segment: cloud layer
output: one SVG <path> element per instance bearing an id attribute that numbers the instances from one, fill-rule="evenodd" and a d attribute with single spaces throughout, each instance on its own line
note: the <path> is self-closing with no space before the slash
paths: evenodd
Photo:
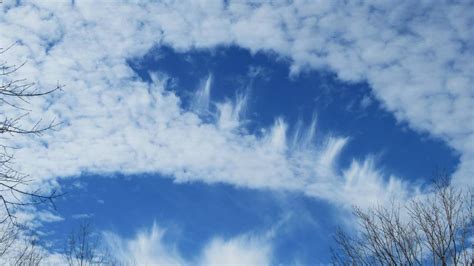
<path id="1" fill-rule="evenodd" d="M 212 88 L 212 76 L 208 77 L 197 92 L 192 110 L 183 109 L 179 98 L 165 88 L 167 77 L 159 73 L 154 74 L 152 83 L 141 82 L 127 64 L 127 59 L 141 57 L 155 45 L 168 44 L 178 49 L 189 49 L 195 47 L 213 47 L 224 44 L 236 44 L 253 50 L 271 50 L 292 58 L 294 70 L 305 66 L 320 67 L 324 65 L 299 60 L 299 52 L 292 50 L 303 42 L 314 43 L 312 39 L 300 32 L 291 32 L 301 27 L 291 27 L 284 19 L 292 19 L 304 24 L 306 15 L 300 18 L 299 3 L 290 6 L 270 5 L 225 5 L 218 2 L 192 2 L 196 11 L 191 16 L 180 2 L 141 5 L 117 4 L 104 4 L 82 1 L 73 5 L 26 4 L 19 6 L 2 5 L 3 16 L 0 23 L 8 30 L 2 32 L 1 37 L 5 43 L 21 42 L 4 56 L 8 62 L 17 62 L 26 59 L 29 64 L 20 73 L 46 88 L 59 81 L 67 85 L 65 92 L 52 95 L 50 99 L 33 101 L 31 108 L 38 111 L 31 115 L 30 120 L 56 118 L 65 122 L 59 130 L 37 138 L 15 138 L 14 145 L 20 149 L 15 154 L 19 161 L 29 163 L 19 166 L 27 173 L 44 178 L 79 175 L 83 171 L 106 173 L 121 172 L 125 173 L 156 172 L 170 176 L 179 182 L 198 180 L 210 183 L 221 182 L 252 188 L 291 190 L 322 198 L 338 204 L 370 204 L 373 199 L 385 200 L 394 197 L 405 197 L 406 185 L 394 177 L 385 176 L 376 170 L 372 160 L 354 161 L 349 169 L 337 169 L 337 157 L 347 142 L 347 138 L 327 136 L 314 144 L 315 123 L 306 126 L 300 125 L 293 135 L 289 133 L 287 123 L 277 118 L 274 125 L 257 136 L 246 132 L 239 121 L 245 106 L 245 95 L 232 102 L 210 103 L 209 92 Z M 352 81 L 361 75 L 350 75 L 327 64 L 344 78 Z M 217 113 L 208 113 L 210 104 L 217 104 Z M 201 118 L 203 114 L 214 117 L 211 121 Z M 314 16 L 326 8 L 319 6 Z M 307 54 L 300 58 L 312 59 Z"/>
<path id="2" fill-rule="evenodd" d="M 425 5 L 408 2 L 395 5 L 370 3 L 308 2 L 253 4 L 225 4 L 219 1 L 170 2 L 139 5 L 119 4 L 104 4 L 82 1 L 73 6 L 40 3 L 18 6 L 2 5 L 2 24 L 7 30 L 1 33 L 3 43 L 22 42 L 6 55 L 10 62 L 29 61 L 21 73 L 42 86 L 50 86 L 58 80 L 67 85 L 66 92 L 46 101 L 36 101 L 33 108 L 46 111 L 46 117 L 55 117 L 67 123 L 60 131 L 43 136 L 42 140 L 26 138 L 16 141 L 16 146 L 23 148 L 16 154 L 19 160 L 30 162 L 23 170 L 44 177 L 79 175 L 81 171 L 114 172 L 158 172 L 172 176 L 178 181 L 201 180 L 208 182 L 225 182 L 246 187 L 296 190 L 338 202 L 352 202 L 366 192 L 377 197 L 403 191 L 403 184 L 395 179 L 384 182 L 370 159 L 364 162 L 354 161 L 350 168 L 341 172 L 334 168 L 337 155 L 347 142 L 346 138 L 328 137 L 320 147 L 297 145 L 312 139 L 313 126 L 303 129 L 304 135 L 288 136 L 286 124 L 281 119 L 261 137 L 240 131 L 239 114 L 245 101 L 218 104 L 217 122 L 206 122 L 198 116 L 209 106 L 208 92 L 213 81 L 210 77 L 196 99 L 193 110 L 182 110 L 178 97 L 166 91 L 163 84 L 165 77 L 156 77 L 152 85 L 140 82 L 126 63 L 127 59 L 140 57 L 155 45 L 166 44 L 178 49 L 211 48 L 220 45 L 238 45 L 254 51 L 272 51 L 291 60 L 294 73 L 310 68 L 334 70 L 341 79 L 349 81 L 368 81 L 377 97 L 402 121 L 407 121 L 413 128 L 426 131 L 445 140 L 462 155 L 455 182 L 466 183 L 473 170 L 473 113 L 468 110 L 473 106 L 472 81 L 472 20 L 469 3 Z M 191 8 L 196 12 L 187 12 Z"/>
<path id="3" fill-rule="evenodd" d="M 3 46 L 19 41 L 15 48 L 2 55 L 2 59 L 12 63 L 29 62 L 17 75 L 38 83 L 40 87 L 49 88 L 59 82 L 67 85 L 64 91 L 32 102 L 30 108 L 34 111 L 26 122 L 33 123 L 41 117 L 46 120 L 54 118 L 65 122 L 58 130 L 41 136 L 16 138 L 7 144 L 20 148 L 15 154 L 21 170 L 42 180 L 78 175 L 87 171 L 108 174 L 116 172 L 128 173 L 157 172 L 180 182 L 199 181 L 209 183 L 223 182 L 247 188 L 288 190 L 320 198 L 345 206 L 352 204 L 366 205 L 390 199 L 407 197 L 408 185 L 399 179 L 379 172 L 371 156 L 362 161 L 354 160 L 346 170 L 338 168 L 338 156 L 349 142 L 349 136 L 316 136 L 317 123 L 290 125 L 277 117 L 273 126 L 263 129 L 261 134 L 249 134 L 242 123 L 246 109 L 246 96 L 242 95 L 233 100 L 217 103 L 210 101 L 209 92 L 214 89 L 210 75 L 196 93 L 191 109 L 183 108 L 179 97 L 165 88 L 169 78 L 161 73 L 152 73 L 153 81 L 149 83 L 142 81 L 126 62 L 131 59 L 140 58 L 156 46 L 167 45 L 184 52 L 193 49 L 210 49 L 220 46 L 237 45 L 253 52 L 264 51 L 289 60 L 293 76 L 310 69 L 334 71 L 341 80 L 352 82 L 366 81 L 371 87 L 374 95 L 401 121 L 407 122 L 412 128 L 442 139 L 461 154 L 461 163 L 453 181 L 459 184 L 468 184 L 474 174 L 474 63 L 474 16 L 472 1 L 446 1 L 415 3 L 411 1 L 380 2 L 374 1 L 268 1 L 263 4 L 241 1 L 226 3 L 222 1 L 164 1 L 160 3 L 98 3 L 94 1 L 75 1 L 74 5 L 46 1 L 33 3 L 27 1 L 18 6 L 6 0 L 0 7 L 0 39 Z M 215 239 L 208 243 L 198 262 L 205 264 L 221 264 L 230 258 L 248 259 L 245 264 L 269 264 L 270 246 L 265 241 L 249 236 L 241 236 L 234 239 Z M 138 234 L 135 239 L 125 240 L 112 234 L 109 239 L 124 258 L 134 258 L 140 262 L 191 263 L 162 242 L 163 230 L 155 225 L 151 230 Z M 0 110 L 13 116 L 22 113 L 1 105 Z"/>

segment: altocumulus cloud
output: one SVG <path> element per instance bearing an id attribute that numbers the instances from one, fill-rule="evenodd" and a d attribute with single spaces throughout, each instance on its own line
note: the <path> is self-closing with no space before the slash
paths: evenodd
<path id="1" fill-rule="evenodd" d="M 193 108 L 183 109 L 180 98 L 166 89 L 167 76 L 156 72 L 151 83 L 142 82 L 128 65 L 127 60 L 141 57 L 155 46 L 168 45 L 180 51 L 229 45 L 236 45 L 254 51 L 270 51 L 290 61 L 293 76 L 308 69 L 329 69 L 348 82 L 367 81 L 378 99 L 401 121 L 407 122 L 412 128 L 429 133 L 444 140 L 461 154 L 461 162 L 454 178 L 457 184 L 467 184 L 474 173 L 474 85 L 473 8 L 471 1 L 444 1 L 416 3 L 412 1 L 377 2 L 373 1 L 307 1 L 251 3 L 240 1 L 229 3 L 222 1 L 167 1 L 156 3 L 98 3 L 94 1 L 75 1 L 73 6 L 69 3 L 37 2 L 22 2 L 19 6 L 6 0 L 1 6 L 0 35 L 3 44 L 20 43 L 3 56 L 10 62 L 29 61 L 18 77 L 27 77 L 45 88 L 59 81 L 67 85 L 66 92 L 32 102 L 32 110 L 42 110 L 29 118 L 32 124 L 41 115 L 44 119 L 55 117 L 65 123 L 58 131 L 48 133 L 40 139 L 27 137 L 14 140 L 13 145 L 20 148 L 16 154 L 17 160 L 29 162 L 21 166 L 23 171 L 44 180 L 77 175 L 84 171 L 106 174 L 116 172 L 130 173 L 157 172 L 169 176 L 179 182 L 198 181 L 210 183 L 223 182 L 243 187 L 290 190 L 321 198 L 340 205 L 355 204 L 365 205 L 374 199 L 405 198 L 409 185 L 394 177 L 379 172 L 370 156 L 361 161 L 354 160 L 347 169 L 337 169 L 337 158 L 349 139 L 344 137 L 327 136 L 315 146 L 316 123 L 301 126 L 291 135 L 284 120 L 279 119 L 261 135 L 248 134 L 241 122 L 245 111 L 245 95 L 230 102 L 210 103 L 209 92 L 212 88 L 212 77 L 208 78 L 196 95 Z M 268 262 L 266 256 L 245 251 L 241 246 L 253 246 L 270 253 L 270 247 L 245 235 L 232 240 L 214 239 L 203 252 L 202 262 L 222 264 L 218 255 L 245 252 L 251 263 L 262 264 Z M 155 225 L 150 231 L 138 234 L 136 239 L 126 241 L 110 235 L 111 244 L 124 254 L 138 254 L 152 263 L 155 257 L 147 257 L 147 247 L 136 248 L 145 243 L 154 243 L 153 248 L 166 252 L 165 262 L 187 263 L 182 257 L 161 243 L 163 231 Z M 212 103 L 218 108 L 212 120 L 203 119 L 202 115 Z M 3 112 L 15 112 L 3 106 Z"/>
<path id="2" fill-rule="evenodd" d="M 289 136 L 286 123 L 280 118 L 261 137 L 247 133 L 242 128 L 240 121 L 246 97 L 240 97 L 233 102 L 218 103 L 214 121 L 203 120 L 200 115 L 210 104 L 209 93 L 213 83 L 210 76 L 196 95 L 195 108 L 188 110 L 182 108 L 179 97 L 165 89 L 167 77 L 159 73 L 155 74 L 152 83 L 141 82 L 127 64 L 127 59 L 141 57 L 155 45 L 168 44 L 178 49 L 190 49 L 196 47 L 212 47 L 222 44 L 236 44 L 254 50 L 273 50 L 285 55 L 297 39 L 277 38 L 280 34 L 273 35 L 276 40 L 261 41 L 254 39 L 246 25 L 258 24 L 262 32 L 277 30 L 279 14 L 292 14 L 298 19 L 298 14 L 281 6 L 227 5 L 205 1 L 195 7 L 199 17 L 178 16 L 184 7 L 179 3 L 137 5 L 125 4 L 98 4 L 85 1 L 74 4 L 50 5 L 46 3 L 23 4 L 19 6 L 2 5 L 2 23 L 5 29 L 1 34 L 6 43 L 20 41 L 19 45 L 6 54 L 8 62 L 16 62 L 27 59 L 30 64 L 20 73 L 46 87 L 59 81 L 67 85 L 66 93 L 53 95 L 51 99 L 39 100 L 33 103 L 32 109 L 44 110 L 37 115 L 53 117 L 65 122 L 61 129 L 43 136 L 39 142 L 36 138 L 16 139 L 15 146 L 20 148 L 16 154 L 19 161 L 27 161 L 22 170 L 40 177 L 49 178 L 79 175 L 83 171 L 103 173 L 121 172 L 125 173 L 156 172 L 170 176 L 180 182 L 197 180 L 210 183 L 223 182 L 245 187 L 291 190 L 322 198 L 338 204 L 356 203 L 365 205 L 375 198 L 405 197 L 406 185 L 395 177 L 385 177 L 377 171 L 370 157 L 363 162 L 354 161 L 349 169 L 337 170 L 337 157 L 347 142 L 347 138 L 327 136 L 317 147 L 314 143 L 315 124 L 300 127 L 293 136 Z M 188 20 L 202 25 L 202 30 L 186 24 Z M 295 53 L 294 67 L 307 64 L 298 61 Z M 233 34 L 223 36 L 222 27 L 230 27 L 225 31 Z M 226 19 L 227 15 L 235 17 L 237 21 Z M 250 36 L 254 43 L 245 42 Z M 39 117 L 31 115 L 32 122 Z M 285 7 L 297 9 L 297 5 Z"/>

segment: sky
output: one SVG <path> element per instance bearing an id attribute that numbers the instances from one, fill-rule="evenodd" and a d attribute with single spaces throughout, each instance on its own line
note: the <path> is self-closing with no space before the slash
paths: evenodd
<path id="1" fill-rule="evenodd" d="M 56 200 L 56 210 L 41 207 L 23 210 L 20 217 L 40 231 L 51 261 L 59 262 L 65 236 L 84 220 L 91 221 L 103 243 L 120 261 L 154 265 L 310 265 L 329 263 L 332 235 L 337 227 L 350 228 L 354 223 L 349 210 L 353 204 L 365 208 L 423 194 L 438 170 L 448 171 L 455 186 L 473 185 L 474 163 L 474 9 L 471 1 L 226 1 L 5 1 L 0 6 L 0 46 L 16 45 L 0 58 L 10 63 L 27 62 L 14 77 L 26 78 L 41 89 L 64 85 L 61 91 L 31 101 L 24 125 L 53 120 L 62 122 L 58 127 L 39 136 L 19 136 L 0 140 L 13 148 L 18 169 L 32 177 L 33 185 L 45 190 L 58 189 L 66 194 Z M 1 105 L 2 114 L 21 115 L 22 111 Z"/>

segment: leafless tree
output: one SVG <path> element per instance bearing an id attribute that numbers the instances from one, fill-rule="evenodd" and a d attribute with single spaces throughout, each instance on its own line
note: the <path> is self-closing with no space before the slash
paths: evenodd
<path id="1" fill-rule="evenodd" d="M 101 238 L 93 229 L 91 223 L 87 221 L 81 222 L 77 231 L 73 231 L 69 236 L 65 245 L 64 255 L 69 265 L 74 266 L 89 266 L 94 265 L 98 266 L 113 265 L 117 264 L 107 250 L 101 244 Z"/>
<path id="2" fill-rule="evenodd" d="M 43 247 L 39 243 L 38 237 L 31 231 L 26 228 L 10 223 L 2 223 L 0 227 L 2 237 L 0 239 L 0 253 L 1 263 L 7 263 L 10 265 L 27 265 L 29 266 L 38 265 L 42 262 L 45 255 Z"/>
<path id="3" fill-rule="evenodd" d="M 12 255 L 10 259 L 11 265 L 26 266 L 32 266 L 41 265 L 42 262 L 45 256 L 45 253 L 43 248 L 35 237 L 27 237 L 22 240 L 12 252 Z"/>
<path id="4" fill-rule="evenodd" d="M 34 205 L 42 203 L 53 203 L 53 199 L 60 195 L 55 191 L 44 191 L 38 188 L 32 189 L 31 180 L 28 176 L 18 171 L 14 164 L 15 163 L 13 153 L 14 147 L 10 144 L 12 139 L 20 135 L 39 135 L 45 131 L 52 129 L 57 125 L 54 121 L 45 124 L 41 120 L 31 123 L 30 115 L 32 111 L 27 108 L 32 99 L 45 96 L 59 90 L 61 86 L 56 86 L 52 89 L 46 90 L 41 89 L 24 79 L 17 78 L 18 74 L 25 63 L 17 65 L 9 63 L 3 59 L 6 54 L 14 45 L 4 49 L 0 48 L 0 257 L 8 252 L 8 250 L 18 238 L 18 230 L 21 226 L 16 218 L 16 214 L 20 209 L 30 205 Z M 24 261 L 27 256 L 29 260 L 34 260 L 32 245 L 26 245 L 23 256 L 19 260 Z"/>
<path id="5" fill-rule="evenodd" d="M 14 244 L 18 237 L 19 228 L 13 224 L 11 223 L 5 222 L 1 224 L 0 225 L 0 257 L 2 257 L 7 254 L 10 249 Z"/>
<path id="6" fill-rule="evenodd" d="M 389 206 L 379 206 L 365 210 L 357 207 L 353 207 L 353 213 L 357 222 L 355 233 L 348 233 L 340 229 L 335 234 L 336 247 L 332 249 L 333 259 L 333 264 L 338 265 L 424 265 L 428 264 L 439 265 L 472 265 L 469 247 L 472 219 L 472 204 L 471 200 L 472 190 L 464 191 L 449 184 L 448 178 L 444 176 L 434 184 L 433 189 L 426 195 L 421 196 L 402 205 L 393 203 Z"/>

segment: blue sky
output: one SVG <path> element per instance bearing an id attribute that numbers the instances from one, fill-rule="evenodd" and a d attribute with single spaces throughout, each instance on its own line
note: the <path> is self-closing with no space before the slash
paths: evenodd
<path id="1" fill-rule="evenodd" d="M 410 179 L 426 178 L 438 169 L 444 169 L 449 172 L 453 172 L 458 162 L 458 153 L 439 140 L 410 129 L 404 122 L 397 122 L 393 114 L 384 110 L 379 101 L 373 96 L 367 83 L 363 82 L 349 83 L 341 81 L 335 74 L 327 71 L 308 71 L 292 78 L 289 72 L 289 63 L 274 56 L 261 53 L 253 55 L 248 51 L 235 47 L 219 48 L 212 51 L 198 50 L 186 53 L 178 53 L 166 46 L 153 50 L 142 58 L 128 62 L 142 79 L 149 80 L 148 71 L 162 71 L 177 80 L 171 88 L 183 101 L 183 106 L 189 105 L 190 98 L 198 83 L 212 74 L 213 80 L 210 99 L 217 102 L 230 98 L 235 98 L 236 94 L 246 92 L 251 95 L 248 105 L 246 128 L 253 133 L 264 127 L 270 126 L 278 116 L 288 121 L 290 127 L 295 127 L 300 119 L 305 124 L 311 123 L 312 117 L 317 116 L 317 130 L 323 134 L 332 134 L 351 137 L 350 143 L 342 154 L 340 162 L 343 166 L 347 166 L 352 158 L 361 158 L 371 153 L 376 154 L 382 165 L 391 171 Z M 259 75 L 252 77 L 251 71 L 260 71 Z"/>
<path id="2" fill-rule="evenodd" d="M 176 52 L 166 46 L 152 51 L 141 59 L 128 62 L 140 78 L 151 83 L 149 72 L 160 71 L 175 79 L 169 89 L 181 97 L 183 108 L 191 108 L 194 93 L 208 76 L 212 75 L 211 101 L 218 102 L 230 98 L 241 92 L 247 92 L 251 98 L 246 109 L 248 122 L 244 129 L 258 135 L 259 129 L 271 126 L 277 117 L 284 117 L 291 129 L 299 123 L 310 123 L 312 118 L 317 114 L 317 132 L 323 135 L 331 134 L 351 137 L 338 162 L 341 168 L 347 168 L 353 158 L 361 158 L 372 152 L 385 172 L 394 173 L 415 182 L 426 182 L 438 168 L 453 172 L 459 161 L 457 154 L 446 144 L 427 135 L 415 132 L 402 123 L 398 123 L 392 115 L 384 110 L 370 92 L 370 87 L 364 83 L 349 84 L 340 81 L 331 73 L 315 71 L 308 72 L 296 77 L 290 77 L 288 63 L 270 55 L 260 54 L 251 55 L 248 51 L 234 47 L 220 48 L 215 51 L 200 50 L 184 53 Z M 345 226 L 340 220 L 349 214 L 323 201 L 293 193 L 263 190 L 244 189 L 222 184 L 205 185 L 199 182 L 175 184 L 169 177 L 154 173 L 129 175 L 118 173 L 105 176 L 86 173 L 76 179 L 64 181 L 63 187 L 68 194 L 58 202 L 58 211 L 66 220 L 44 227 L 53 232 L 51 239 L 61 239 L 83 219 L 93 221 L 98 230 L 112 231 L 125 237 L 132 238 L 138 229 L 145 228 L 155 222 L 167 229 L 164 242 L 175 246 L 185 259 L 191 260 L 198 256 L 206 243 L 216 235 L 226 238 L 231 238 L 249 232 L 262 233 L 276 226 L 275 233 L 271 240 L 274 255 L 272 263 L 283 264 L 301 263 L 305 264 L 326 263 L 330 260 L 329 247 L 333 244 L 331 236 L 337 226 Z M 254 76 L 248 73 L 257 68 L 262 74 Z M 365 99 L 370 99 L 366 105 L 361 102 Z"/>
<path id="3" fill-rule="evenodd" d="M 18 167 L 35 178 L 35 184 L 45 189 L 59 189 L 67 194 L 57 200 L 57 209 L 25 210 L 24 219 L 42 231 L 52 262 L 58 262 L 65 236 L 83 220 L 91 220 L 106 246 L 123 262 L 132 261 L 142 264 L 220 265 L 225 264 L 258 265 L 309 265 L 329 263 L 332 234 L 338 226 L 349 228 L 354 224 L 349 210 L 352 204 L 367 207 L 395 200 L 403 201 L 422 193 L 436 171 L 441 169 L 451 174 L 455 185 L 472 185 L 471 175 L 474 171 L 473 63 L 467 59 L 473 56 L 472 3 L 362 2 L 358 4 L 333 1 L 247 3 L 242 1 L 209 1 L 131 4 L 127 3 L 95 3 L 84 1 L 60 4 L 6 1 L 1 7 L 3 15 L 0 22 L 7 30 L 0 32 L 1 44 L 22 41 L 5 57 L 9 61 L 29 60 L 21 73 L 43 88 L 59 82 L 66 85 L 62 92 L 31 102 L 31 123 L 38 117 L 63 121 L 59 129 L 43 135 L 12 140 L 17 160 L 27 162 Z"/>

